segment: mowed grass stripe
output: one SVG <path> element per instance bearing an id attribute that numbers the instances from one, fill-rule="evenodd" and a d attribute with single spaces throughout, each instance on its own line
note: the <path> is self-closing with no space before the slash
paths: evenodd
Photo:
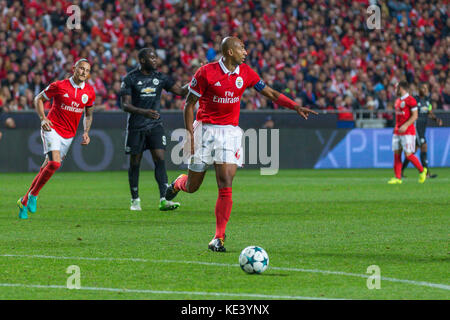
<path id="1" fill-rule="evenodd" d="M 194 194 L 181 194 L 176 198 L 182 205 L 178 211 L 166 213 L 158 211 L 159 191 L 152 171 L 141 170 L 140 193 L 143 203 L 143 212 L 129 212 L 130 199 L 127 172 L 58 172 L 39 194 L 38 212 L 25 221 L 18 220 L 16 201 L 27 189 L 35 174 L 28 173 L 0 175 L 0 253 L 11 257 L 0 257 L 0 284 L 65 285 L 67 264 L 78 264 L 83 271 L 82 284 L 94 288 L 124 288 L 184 292 L 218 292 L 300 297 L 335 297 L 355 299 L 446 299 L 450 297 L 448 272 L 449 268 L 448 235 L 450 196 L 450 168 L 432 168 L 439 176 L 420 186 L 415 169 L 407 169 L 407 178 L 401 186 L 388 186 L 387 182 L 393 170 L 281 170 L 276 176 L 261 176 L 258 170 L 239 170 L 233 184 L 233 213 L 227 229 L 227 254 L 220 255 L 207 251 L 206 245 L 214 234 L 215 224 L 214 208 L 217 198 L 217 184 L 213 170 L 209 170 L 200 190 Z M 108 299 L 112 296 L 124 299 L 158 297 L 134 292 L 123 294 L 97 290 L 85 291 L 12 287 L 0 287 L 0 297 L 24 299 Z M 236 265 L 240 251 L 248 245 L 259 245 L 269 253 L 271 261 L 268 271 L 261 276 L 248 276 Z M 381 290 L 368 290 L 366 268 L 375 264 L 381 268 Z M 159 298 L 178 299 L 188 298 L 219 299 L 224 297 L 174 294 L 160 294 Z M 67 257 L 60 260 L 12 257 L 15 255 L 31 255 L 49 257 Z M 168 172 L 169 181 L 179 175 L 182 170 Z M 83 256 L 84 260 L 68 260 Z"/>

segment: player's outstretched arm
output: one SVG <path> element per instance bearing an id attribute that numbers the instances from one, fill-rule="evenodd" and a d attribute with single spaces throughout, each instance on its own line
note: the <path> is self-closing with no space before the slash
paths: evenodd
<path id="1" fill-rule="evenodd" d="M 84 132 L 83 135 L 81 144 L 83 145 L 87 145 L 90 143 L 90 139 L 89 134 L 90 129 L 93 119 L 93 108 L 92 106 L 90 107 L 86 107 L 85 110 L 85 115 L 83 121 Z"/>
<path id="2" fill-rule="evenodd" d="M 37 113 L 41 121 L 41 126 L 44 131 L 51 131 L 52 122 L 46 117 L 44 107 L 44 101 L 46 100 L 44 96 L 44 92 L 43 91 L 37 95 L 34 99 L 34 106 Z"/>
<path id="3" fill-rule="evenodd" d="M 294 110 L 301 116 L 305 119 L 308 119 L 309 114 L 313 114 L 317 115 L 318 113 L 308 108 L 299 106 L 298 104 L 283 94 L 266 85 L 263 89 L 259 92 L 272 101 L 277 104 L 290 109 Z"/>
<path id="4" fill-rule="evenodd" d="M 121 106 L 124 111 L 130 113 L 141 115 L 148 118 L 157 119 L 161 116 L 160 115 L 157 111 L 150 109 L 146 109 L 138 108 L 132 105 L 131 100 L 131 95 L 122 95 L 121 98 Z"/>

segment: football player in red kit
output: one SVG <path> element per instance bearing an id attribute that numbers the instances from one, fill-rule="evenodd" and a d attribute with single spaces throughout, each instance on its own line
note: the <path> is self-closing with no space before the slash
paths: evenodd
<path id="1" fill-rule="evenodd" d="M 395 177 L 388 181 L 389 184 L 401 184 L 402 161 L 401 156 L 403 150 L 407 159 L 419 170 L 419 183 L 424 183 L 426 179 L 427 169 L 423 167 L 418 159 L 414 154 L 416 141 L 416 129 L 414 124 L 418 117 L 418 109 L 416 100 L 408 94 L 408 83 L 405 81 L 400 81 L 396 86 L 396 93 L 398 98 L 395 102 L 395 110 L 396 122 L 392 142 L 392 149 L 394 153 L 394 169 Z"/>
<path id="2" fill-rule="evenodd" d="M 90 141 L 89 132 L 93 118 L 93 106 L 95 99 L 95 93 L 93 87 L 86 82 L 90 74 L 90 63 L 85 59 L 80 59 L 75 64 L 73 68 L 73 75 L 69 79 L 53 82 L 45 89 L 35 97 L 34 102 L 35 109 L 39 116 L 41 121 L 41 135 L 45 159 L 38 173 L 32 182 L 30 187 L 23 197 L 20 198 L 17 203 L 19 207 L 19 218 L 24 219 L 28 219 L 28 211 L 32 213 L 36 211 L 37 196 L 42 188 L 52 176 L 59 168 L 62 161 L 68 152 L 83 113 L 85 113 L 83 124 L 84 126 L 84 131 L 81 144 L 86 146 Z M 44 102 L 53 98 L 53 103 L 47 117 L 45 114 L 44 107 Z"/>
<path id="3" fill-rule="evenodd" d="M 225 230 L 232 208 L 232 182 L 238 166 L 242 166 L 242 130 L 238 127 L 240 110 L 240 100 L 246 88 L 252 87 L 259 92 L 277 104 L 298 111 L 296 112 L 307 120 L 309 113 L 318 114 L 307 108 L 302 107 L 284 95 L 266 85 L 260 78 L 244 61 L 247 55 L 243 42 L 235 37 L 227 37 L 221 42 L 222 57 L 219 61 L 207 64 L 199 68 L 191 81 L 184 111 L 185 127 L 190 138 L 190 163 L 188 167 L 188 175 L 182 174 L 170 185 L 166 192 L 166 199 L 170 200 L 174 198 L 180 190 L 189 193 L 196 192 L 202 183 L 208 166 L 214 164 L 216 173 L 216 178 L 219 191 L 215 209 L 216 223 L 216 230 L 215 235 L 207 247 L 211 250 L 221 252 L 226 251 L 224 246 Z M 193 110 L 198 101 L 199 107 L 195 122 Z"/>

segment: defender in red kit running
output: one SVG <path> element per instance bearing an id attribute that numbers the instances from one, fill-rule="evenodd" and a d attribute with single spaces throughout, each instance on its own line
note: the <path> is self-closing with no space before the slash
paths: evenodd
<path id="1" fill-rule="evenodd" d="M 80 59 L 75 64 L 73 68 L 73 76 L 68 79 L 54 82 L 35 97 L 34 102 L 35 109 L 39 116 L 41 121 L 41 134 L 45 158 L 39 172 L 32 182 L 30 187 L 24 196 L 18 200 L 19 212 L 19 218 L 24 219 L 28 219 L 28 211 L 32 213 L 36 212 L 36 208 L 37 196 L 42 188 L 61 165 L 61 162 L 68 152 L 83 113 L 85 113 L 83 124 L 84 126 L 84 131 L 81 144 L 86 145 L 90 143 L 89 131 L 93 120 L 93 106 L 95 99 L 95 93 L 93 87 L 86 83 L 90 73 L 90 65 L 87 59 Z M 44 111 L 44 101 L 53 99 L 53 103 L 47 117 Z"/>
<path id="2" fill-rule="evenodd" d="M 426 179 L 427 169 L 423 167 L 418 159 L 414 154 L 416 141 L 416 129 L 414 124 L 418 117 L 418 109 L 416 100 L 408 94 L 408 83 L 405 81 L 400 81 L 396 86 L 396 93 L 399 98 L 395 102 L 395 108 L 396 122 L 392 142 L 392 149 L 394 153 L 394 169 L 395 177 L 388 181 L 389 184 L 401 184 L 402 161 L 401 156 L 403 150 L 406 158 L 419 170 L 419 183 L 424 183 Z"/>
<path id="3" fill-rule="evenodd" d="M 240 110 L 240 100 L 246 88 L 252 87 L 259 92 L 277 104 L 297 111 L 297 113 L 307 120 L 309 113 L 318 114 L 307 108 L 302 107 L 284 95 L 266 85 L 255 72 L 244 61 L 247 55 L 243 42 L 235 37 L 227 37 L 220 43 L 223 57 L 217 62 L 210 63 L 199 68 L 191 81 L 184 111 L 185 127 L 188 133 L 188 142 L 191 156 L 188 168 L 188 175 L 182 174 L 170 185 L 166 192 L 166 200 L 174 199 L 180 190 L 188 193 L 192 193 L 198 190 L 202 183 L 208 166 L 214 164 L 216 173 L 216 178 L 219 191 L 215 209 L 216 223 L 216 230 L 215 235 L 207 247 L 211 250 L 221 252 L 226 251 L 224 244 L 226 226 L 230 216 L 232 207 L 232 182 L 238 167 L 242 166 L 242 130 L 238 127 Z M 198 101 L 199 108 L 194 122 L 194 107 Z"/>

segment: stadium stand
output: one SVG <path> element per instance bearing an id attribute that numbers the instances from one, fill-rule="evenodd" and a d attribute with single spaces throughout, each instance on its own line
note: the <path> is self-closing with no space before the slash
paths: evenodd
<path id="1" fill-rule="evenodd" d="M 220 39 L 228 35 L 235 35 L 244 40 L 248 51 L 247 63 L 257 70 L 267 83 L 306 106 L 326 110 L 342 110 L 341 120 L 352 120 L 352 110 L 390 110 L 394 96 L 393 83 L 405 79 L 415 86 L 422 82 L 430 83 L 432 101 L 436 109 L 450 110 L 450 80 L 448 76 L 448 64 L 450 52 L 449 20 L 446 1 L 338 1 L 334 0 L 304 1 L 206 1 L 202 0 L 186 1 L 89 1 L 35 0 L 9 1 L 1 0 L 0 5 L 0 106 L 7 112 L 32 109 L 32 98 L 51 82 L 65 77 L 75 61 L 81 57 L 87 58 L 93 63 L 91 82 L 97 93 L 96 110 L 118 110 L 118 93 L 121 80 L 125 74 L 137 65 L 136 53 L 140 48 L 150 46 L 155 48 L 160 58 L 160 70 L 170 74 L 181 84 L 187 83 L 201 63 L 218 59 Z M 276 109 L 278 107 L 249 89 L 242 100 L 242 109 Z M 367 7 L 375 3 L 381 7 L 382 30 L 369 30 L 366 25 Z M 69 30 L 66 25 L 69 15 L 66 10 L 72 3 L 81 7 L 81 29 Z M 166 109 L 183 109 L 184 100 L 167 93 L 162 96 L 162 106 Z M 377 113 L 379 117 L 392 121 L 392 114 Z"/>

